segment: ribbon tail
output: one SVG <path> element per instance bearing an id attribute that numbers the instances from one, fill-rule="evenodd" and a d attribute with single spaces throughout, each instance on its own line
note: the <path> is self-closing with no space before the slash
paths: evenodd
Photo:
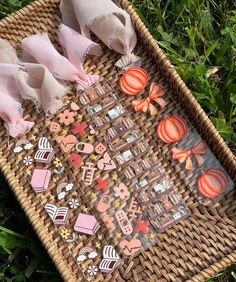
<path id="1" fill-rule="evenodd" d="M 183 150 L 179 150 L 178 148 L 174 147 L 172 150 L 172 155 L 173 153 L 172 157 L 174 160 L 178 160 L 178 161 L 181 165 L 187 158 L 187 152 Z"/>
<path id="2" fill-rule="evenodd" d="M 198 167 L 201 167 L 204 163 L 204 158 L 201 156 L 197 154 L 194 154 L 194 157 L 198 165 Z"/>
<path id="3" fill-rule="evenodd" d="M 188 156 L 186 159 L 186 163 L 185 168 L 188 170 L 192 170 L 193 169 L 193 165 L 190 157 Z"/>
<path id="4" fill-rule="evenodd" d="M 136 111 L 141 111 L 146 112 L 148 109 L 148 103 L 146 99 L 141 99 L 143 100 L 137 100 L 132 102 L 132 105 Z"/>
<path id="5" fill-rule="evenodd" d="M 160 98 L 155 98 L 157 99 L 152 99 L 156 102 L 156 104 L 157 102 L 161 109 L 163 109 L 166 105 L 166 103 L 164 99 Z"/>
<path id="6" fill-rule="evenodd" d="M 152 116 L 157 114 L 157 110 L 150 102 L 149 105 L 149 109 L 150 113 Z"/>

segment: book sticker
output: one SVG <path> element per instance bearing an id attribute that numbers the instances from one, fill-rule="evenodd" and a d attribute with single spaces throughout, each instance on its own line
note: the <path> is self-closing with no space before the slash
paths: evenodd
<path id="1" fill-rule="evenodd" d="M 106 273 L 114 270 L 120 263 L 120 258 L 116 251 L 112 245 L 105 245 L 103 249 L 103 258 L 99 266 L 100 271 Z"/>
<path id="2" fill-rule="evenodd" d="M 58 225 L 62 225 L 66 224 L 69 214 L 69 209 L 66 207 L 57 207 L 56 205 L 48 203 L 48 204 L 45 205 L 45 209 L 52 220 L 54 224 Z"/>
<path id="3" fill-rule="evenodd" d="M 51 172 L 50 170 L 42 169 L 36 169 L 36 167 L 33 171 L 33 173 L 31 179 L 31 185 L 35 192 L 36 193 L 46 192 L 48 188 L 50 182 L 51 176 Z"/>
<path id="4" fill-rule="evenodd" d="M 45 137 L 40 137 L 38 141 L 38 149 L 34 157 L 35 161 L 41 163 L 50 163 L 55 154 L 55 152 L 49 142 L 47 138 Z"/>
<path id="5" fill-rule="evenodd" d="M 83 214 L 85 213 L 80 213 L 77 218 L 74 226 L 74 230 L 78 232 L 90 235 L 94 235 L 98 230 L 100 227 L 100 226 L 96 219 L 93 215 Z"/>

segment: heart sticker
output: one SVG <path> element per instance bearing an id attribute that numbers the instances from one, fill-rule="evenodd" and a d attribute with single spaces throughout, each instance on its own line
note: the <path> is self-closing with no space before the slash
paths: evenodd
<path id="1" fill-rule="evenodd" d="M 74 111 L 78 111 L 79 110 L 79 106 L 74 102 L 72 102 L 71 105 L 70 105 L 72 110 Z"/>
<path id="2" fill-rule="evenodd" d="M 119 243 L 119 246 L 125 255 L 130 256 L 134 254 L 140 249 L 141 245 L 141 241 L 137 239 L 133 239 L 130 241 L 124 240 Z"/>
<path id="3" fill-rule="evenodd" d="M 69 135 L 67 136 L 58 136 L 56 139 L 56 140 L 60 146 L 62 150 L 66 153 L 70 151 L 77 142 L 77 138 L 73 135 Z"/>
<path id="4" fill-rule="evenodd" d="M 111 158 L 107 152 L 105 152 L 103 156 L 103 158 L 98 161 L 97 166 L 100 170 L 106 170 L 104 171 L 112 170 L 116 168 L 116 164 L 115 163 Z"/>
<path id="5" fill-rule="evenodd" d="M 93 135 L 94 133 L 95 135 L 95 130 L 94 129 L 90 124 L 89 129 L 90 129 L 89 134 Z"/>

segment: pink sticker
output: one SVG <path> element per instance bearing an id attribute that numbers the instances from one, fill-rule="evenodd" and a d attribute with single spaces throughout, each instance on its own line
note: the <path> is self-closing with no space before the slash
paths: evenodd
<path id="1" fill-rule="evenodd" d="M 70 151 L 74 146 L 77 142 L 77 138 L 73 135 L 70 135 L 66 136 L 58 136 L 56 139 L 56 140 L 60 146 L 62 150 L 66 153 Z"/>
<path id="2" fill-rule="evenodd" d="M 90 124 L 89 126 L 89 134 L 93 135 L 94 133 L 95 135 L 95 131 L 94 129 Z"/>
<path id="3" fill-rule="evenodd" d="M 97 146 L 96 144 L 95 151 L 97 154 L 102 154 L 106 151 L 106 147 L 101 143 L 100 142 Z"/>
<path id="4" fill-rule="evenodd" d="M 84 123 L 79 122 L 75 122 L 73 125 L 74 127 L 72 131 L 73 134 L 77 135 L 77 133 L 80 137 L 84 137 L 82 136 L 86 135 L 86 133 L 85 129 L 87 128 L 87 124 L 83 122 Z"/>
<path id="5" fill-rule="evenodd" d="M 35 192 L 38 193 L 47 191 L 49 184 L 51 176 L 51 172 L 50 170 L 40 169 L 34 169 L 31 180 L 31 185 Z"/>
<path id="6" fill-rule="evenodd" d="M 75 102 L 72 102 L 71 105 L 70 105 L 72 110 L 74 111 L 78 111 L 79 109 L 78 103 L 77 105 Z"/>
<path id="7" fill-rule="evenodd" d="M 141 241 L 137 239 L 133 239 L 129 241 L 125 240 L 121 241 L 119 244 L 119 246 L 125 255 L 130 256 L 136 253 L 141 247 Z"/>
<path id="8" fill-rule="evenodd" d="M 104 195 L 100 200 L 97 205 L 97 210 L 102 213 L 107 211 L 108 207 L 109 208 L 112 201 L 112 198 L 110 196 L 106 195 Z"/>
<path id="9" fill-rule="evenodd" d="M 81 153 L 88 154 L 93 153 L 94 149 L 94 146 L 93 145 L 89 143 L 80 142 L 78 143 L 77 143 L 76 147 L 76 151 Z"/>
<path id="10" fill-rule="evenodd" d="M 85 234 L 94 235 L 98 230 L 100 226 L 96 219 L 93 215 L 89 215 L 81 213 L 80 213 L 77 218 L 76 222 L 74 226 L 74 230 L 78 232 L 84 233 Z"/>
<path id="11" fill-rule="evenodd" d="M 94 174 L 97 169 L 95 168 L 93 163 L 86 163 L 86 165 L 82 166 L 83 171 L 82 176 L 82 181 L 83 181 L 85 185 L 91 185 L 93 181 L 94 175 Z"/>
<path id="12" fill-rule="evenodd" d="M 107 152 L 105 152 L 103 156 L 103 158 L 98 161 L 97 166 L 100 170 L 112 170 L 116 168 L 116 164 L 115 163 L 111 158 Z"/>

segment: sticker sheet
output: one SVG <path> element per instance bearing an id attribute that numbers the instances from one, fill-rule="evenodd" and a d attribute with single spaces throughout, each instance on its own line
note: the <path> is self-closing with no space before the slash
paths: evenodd
<path id="1" fill-rule="evenodd" d="M 108 83 L 104 83 L 80 93 L 77 100 L 67 105 L 55 116 L 46 119 L 47 134 L 40 135 L 44 130 L 36 127 L 28 139 L 19 139 L 12 148 L 17 160 L 22 161 L 26 174 L 27 179 L 38 199 L 53 222 L 58 233 L 68 246 L 68 255 L 72 255 L 85 275 L 86 279 L 91 279 L 101 273 L 105 274 L 112 271 L 124 262 L 125 258 L 136 255 L 142 250 L 155 243 L 158 239 L 158 233 L 186 218 L 189 214 L 189 210 L 175 190 L 173 184 L 166 174 L 157 157 L 114 90 Z"/>

